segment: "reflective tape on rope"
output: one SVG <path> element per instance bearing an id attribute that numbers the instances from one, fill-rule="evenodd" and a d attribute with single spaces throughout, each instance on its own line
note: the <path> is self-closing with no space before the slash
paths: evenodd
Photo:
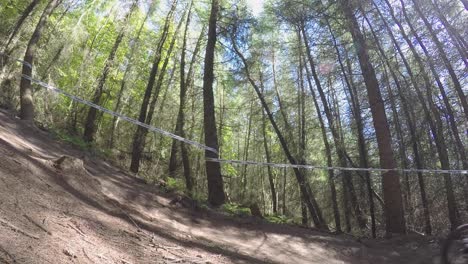
<path id="1" fill-rule="evenodd" d="M 337 167 L 321 166 L 297 164 L 286 164 L 262 162 L 235 160 L 229 160 L 205 157 L 206 162 L 214 162 L 226 164 L 248 165 L 259 166 L 266 166 L 278 168 L 292 168 L 314 170 L 326 170 L 349 171 L 387 172 L 392 171 L 403 173 L 420 173 L 443 174 L 468 174 L 468 170 L 451 170 L 429 169 L 408 169 L 396 168 L 392 169 L 376 168 L 365 168 L 343 167 Z M 174 139 L 211 152 L 217 154 L 219 154 L 217 150 L 197 142 L 179 136 L 164 130 L 144 123 L 132 118 L 123 115 L 78 97 L 46 83 L 36 79 L 22 73 L 22 77 L 53 92 L 61 94 L 75 101 L 89 106 L 134 124 L 145 128 L 150 131 L 155 132 Z M 31 64 L 22 60 L 10 56 L 0 52 L 0 55 L 10 57 L 28 67 L 32 68 Z"/>
<path id="2" fill-rule="evenodd" d="M 357 171 L 380 172 L 384 172 L 395 171 L 403 173 L 420 173 L 443 174 L 468 174 L 468 170 L 450 170 L 428 169 L 408 169 L 396 168 L 392 169 L 376 168 L 365 168 L 343 167 L 339 167 L 317 166 L 313 165 L 291 164 L 285 164 L 262 162 L 249 161 L 233 160 L 229 160 L 209 158 L 205 158 L 206 161 L 211 162 L 216 162 L 221 163 L 243 165 L 266 166 L 280 168 L 292 168 L 314 170 L 326 170 L 349 171 Z"/>
<path id="3" fill-rule="evenodd" d="M 149 130 L 163 135 L 188 144 L 192 145 L 198 148 L 206 150 L 217 154 L 216 149 L 209 147 L 197 142 L 181 137 L 170 132 L 164 130 L 144 123 L 132 118 L 123 115 L 88 101 L 66 92 L 58 88 L 52 86 L 39 80 L 33 78 L 22 73 L 22 77 L 49 90 L 63 95 L 75 101 L 89 106 L 109 114 L 113 116 L 121 118 L 121 119 L 145 128 Z"/>

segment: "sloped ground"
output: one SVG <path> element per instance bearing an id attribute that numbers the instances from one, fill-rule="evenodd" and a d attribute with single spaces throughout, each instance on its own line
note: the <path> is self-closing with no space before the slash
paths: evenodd
<path id="1" fill-rule="evenodd" d="M 424 239 L 416 240 L 405 238 L 383 242 L 369 241 L 359 244 L 355 239 L 294 227 L 264 223 L 247 219 L 232 219 L 215 212 L 202 212 L 171 205 L 173 197 L 158 192 L 156 187 L 148 185 L 100 159 L 92 160 L 70 146 L 55 141 L 45 132 L 29 127 L 7 113 L 0 110 L 0 263 L 308 263 L 437 263 L 438 247 Z"/>

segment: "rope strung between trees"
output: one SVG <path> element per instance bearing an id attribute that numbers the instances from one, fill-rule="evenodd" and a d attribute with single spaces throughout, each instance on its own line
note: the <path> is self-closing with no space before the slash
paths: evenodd
<path id="1" fill-rule="evenodd" d="M 326 170 L 349 171 L 359 171 L 380 172 L 384 172 L 395 171 L 403 173 L 422 173 L 445 174 L 468 174 L 468 170 L 449 170 L 427 169 L 408 169 L 396 168 L 392 169 L 376 168 L 365 168 L 343 167 L 339 167 L 317 166 L 314 165 L 290 164 L 268 163 L 266 162 L 244 161 L 238 160 L 227 160 L 221 159 L 205 158 L 206 161 L 211 162 L 215 162 L 233 164 L 245 165 L 266 166 L 281 168 L 293 168 L 315 170 Z"/>
<path id="2" fill-rule="evenodd" d="M 204 158 L 208 162 L 214 162 L 228 164 L 248 165 L 261 166 L 266 166 L 280 168 L 293 168 L 313 170 L 326 170 L 349 171 L 358 171 L 381 172 L 397 171 L 403 173 L 421 173 L 444 174 L 468 174 L 468 170 L 450 170 L 428 169 L 408 169 L 396 168 L 392 169 L 376 168 L 365 168 L 343 167 L 335 167 L 295 164 L 286 164 L 250 161 L 232 160 L 209 158 Z M 34 83 L 51 91 L 65 96 L 75 101 L 89 106 L 129 122 L 146 128 L 149 130 L 199 148 L 218 154 L 217 150 L 197 142 L 184 138 L 162 129 L 144 123 L 108 109 L 78 97 L 46 83 L 42 81 L 35 79 L 28 75 L 22 74 L 22 78 L 29 80 Z M 33 67 L 30 64 L 19 59 L 13 58 L 17 61 L 29 67 Z M 1 52 L 0 52 L 0 55 L 11 57 Z"/>

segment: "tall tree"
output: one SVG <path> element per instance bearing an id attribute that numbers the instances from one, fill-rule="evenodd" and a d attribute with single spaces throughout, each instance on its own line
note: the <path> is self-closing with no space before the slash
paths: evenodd
<path id="1" fill-rule="evenodd" d="M 218 139 L 215 115 L 215 108 L 213 92 L 215 50 L 217 38 L 217 24 L 219 8 L 219 0 L 211 0 L 211 10 L 209 19 L 208 34 L 208 38 L 206 48 L 204 64 L 203 89 L 204 128 L 205 140 L 206 145 L 218 151 Z M 222 205 L 225 201 L 226 197 L 225 198 L 223 179 L 221 173 L 221 167 L 219 162 L 206 162 L 206 171 L 208 183 L 208 200 L 211 205 L 216 206 Z M 205 157 L 217 159 L 219 157 L 218 153 L 206 150 L 205 151 Z"/>
<path id="2" fill-rule="evenodd" d="M 177 0 L 173 0 L 170 9 L 167 14 L 165 19 L 163 28 L 155 50 L 154 55 L 152 67 L 141 104 L 138 120 L 145 123 L 147 122 L 148 109 L 153 93 L 153 89 L 155 85 L 157 76 L 159 71 L 160 64 L 163 54 L 163 49 L 169 34 L 170 25 L 172 18 L 177 6 Z M 139 126 L 136 131 L 133 137 L 132 148 L 132 155 L 131 160 L 130 171 L 135 173 L 139 172 L 140 162 L 144 146 L 144 141 L 147 129 Z"/>
<path id="3" fill-rule="evenodd" d="M 348 29 L 352 36 L 367 91 L 378 145 L 380 162 L 381 167 L 385 169 L 396 169 L 396 163 L 393 152 L 389 127 L 381 93 L 374 68 L 369 57 L 367 43 L 360 29 L 354 13 L 356 9 L 353 5 L 353 1 L 347 0 L 340 0 L 341 7 L 347 21 Z M 382 182 L 385 205 L 384 211 L 385 215 L 386 233 L 405 233 L 406 231 L 399 178 L 399 174 L 396 171 L 392 170 L 382 174 Z"/>

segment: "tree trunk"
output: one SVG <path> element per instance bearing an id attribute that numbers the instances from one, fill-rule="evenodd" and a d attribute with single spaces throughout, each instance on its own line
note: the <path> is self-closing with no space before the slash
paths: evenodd
<path id="1" fill-rule="evenodd" d="M 383 169 L 392 169 L 396 168 L 396 164 L 392 148 L 390 132 L 382 97 L 374 68 L 371 63 L 369 58 L 367 44 L 361 32 L 356 18 L 353 12 L 354 8 L 349 0 L 341 0 L 341 6 L 348 23 L 349 30 L 353 39 L 367 90 L 377 141 L 379 152 L 380 164 Z M 399 174 L 395 171 L 389 171 L 382 174 L 382 181 L 385 205 L 384 211 L 385 215 L 386 229 L 386 233 L 404 233 L 406 232 L 400 184 L 399 179 Z"/>
<path id="2" fill-rule="evenodd" d="M 367 146 L 364 134 L 364 123 L 362 119 L 361 112 L 361 104 L 358 96 L 358 92 L 353 80 L 351 62 L 346 54 L 346 62 L 347 72 L 343 62 L 333 33 L 330 26 L 330 32 L 332 36 L 337 55 L 341 70 L 349 91 L 351 104 L 352 113 L 354 118 L 356 122 L 356 131 L 358 139 L 359 165 L 362 168 L 367 168 L 369 167 Z M 371 176 L 369 171 L 365 171 L 364 174 L 365 182 L 368 194 L 369 210 L 371 218 L 371 232 L 374 239 L 376 236 L 376 229 L 375 206 L 373 197 L 373 193 Z"/>
<path id="3" fill-rule="evenodd" d="M 212 0 L 208 31 L 208 39 L 206 49 L 204 64 L 203 91 L 204 120 L 205 144 L 213 149 L 218 150 L 218 141 L 215 114 L 215 108 L 213 92 L 214 72 L 214 65 L 215 49 L 217 36 L 216 29 L 218 16 L 219 4 L 218 0 Z M 206 162 L 206 171 L 208 183 L 208 202 L 214 206 L 219 206 L 223 204 L 226 198 L 224 192 L 223 179 L 221 173 L 220 163 L 216 162 Z M 205 157 L 217 159 L 219 154 L 207 150 L 205 152 Z"/>
<path id="4" fill-rule="evenodd" d="M 277 195 L 275 187 L 273 174 L 272 169 L 269 165 L 267 169 L 270 188 L 272 199 L 273 214 L 277 214 L 278 212 L 277 199 Z M 268 145 L 266 130 L 266 119 L 265 114 L 262 110 L 262 122 L 263 142 L 266 158 L 267 162 L 270 163 L 272 162 L 270 152 Z"/>
<path id="5" fill-rule="evenodd" d="M 266 102 L 261 90 L 252 78 L 249 70 L 247 61 L 243 55 L 239 50 L 233 35 L 231 38 L 234 50 L 243 63 L 243 68 L 247 78 L 250 83 L 253 87 L 256 92 L 259 99 L 267 115 L 274 130 L 277 135 L 281 145 L 284 153 L 290 163 L 294 165 L 298 164 L 297 160 L 293 157 L 291 153 L 287 143 L 280 130 L 267 103 Z M 299 169 L 295 168 L 293 170 L 300 187 L 301 192 L 305 199 L 305 201 L 312 217 L 315 226 L 319 228 L 328 229 L 325 222 L 324 222 L 321 210 L 303 173 Z"/>
<path id="6" fill-rule="evenodd" d="M 317 73 L 315 63 L 312 57 L 308 39 L 304 24 L 301 24 L 301 30 L 304 41 L 304 44 L 306 48 L 306 56 L 308 60 L 312 75 L 322 103 L 328 123 L 329 128 L 332 133 L 333 139 L 335 144 L 335 148 L 339 162 L 341 167 L 347 167 L 347 164 L 343 142 L 341 140 L 335 124 L 335 120 L 330 109 L 328 105 L 328 101 L 326 97 Z M 346 205 L 350 200 L 352 208 L 355 210 L 355 215 L 357 219 L 358 224 L 361 229 L 365 227 L 365 219 L 358 203 L 357 198 L 352 181 L 351 174 L 349 171 L 343 171 L 343 190 L 348 189 L 344 192 L 350 195 L 344 199 L 346 209 Z"/>
<path id="7" fill-rule="evenodd" d="M 9 55 L 10 53 L 9 47 L 16 36 L 20 30 L 24 22 L 39 2 L 39 0 L 33 0 L 26 8 L 22 13 L 20 17 L 16 23 L 11 33 L 9 34 L 7 42 L 4 44 L 3 48 L 2 53 L 5 53 L 2 55 Z M 0 66 L 0 70 L 6 65 L 10 57 L 6 56 L 0 56 L 1 61 Z"/>
<path id="8" fill-rule="evenodd" d="M 314 104 L 320 126 L 321 130 L 322 137 L 325 148 L 325 154 L 327 158 L 327 167 L 332 167 L 333 166 L 331 149 L 326 131 L 326 129 L 322 115 L 322 112 L 318 103 L 315 92 L 313 89 L 312 80 L 309 67 L 306 67 L 305 58 L 301 56 L 303 63 L 302 64 L 306 70 L 306 74 L 309 88 L 310 89 Z M 338 232 L 342 232 L 340 216 L 337 199 L 337 195 L 335 183 L 335 176 L 333 170 L 327 170 L 328 178 L 328 183 L 330 187 L 330 191 L 333 211 L 336 231 Z M 301 36 L 299 32 L 298 35 L 299 42 L 301 42 Z M 300 53 L 303 54 L 302 45 L 300 47 Z"/>
<path id="9" fill-rule="evenodd" d="M 467 121 L 468 121 L 468 102 L 466 97 L 461 86 L 460 82 L 450 61 L 447 56 L 442 44 L 432 26 L 429 22 L 424 14 L 421 9 L 419 0 L 412 0 L 415 9 L 420 18 L 422 19 L 426 27 L 427 28 L 432 39 L 435 44 L 441 58 L 444 64 L 448 71 L 452 81 L 454 85 L 455 90 L 457 93 Z"/>
<path id="10" fill-rule="evenodd" d="M 116 39 L 107 59 L 105 63 L 104 68 L 98 82 L 92 101 L 95 104 L 99 105 L 104 92 L 104 86 L 110 71 L 114 63 L 115 56 L 120 45 L 126 32 L 126 30 L 129 24 L 128 21 L 133 12 L 137 6 L 138 0 L 135 0 L 132 5 L 130 9 L 126 15 L 123 21 L 123 25 Z M 93 142 L 95 136 L 98 110 L 94 107 L 90 107 L 88 111 L 87 117 L 84 126 L 83 140 L 87 142 Z"/>
<path id="11" fill-rule="evenodd" d="M 464 62 L 466 68 L 468 68 L 468 44 L 465 40 L 460 34 L 448 21 L 443 12 L 440 8 L 437 2 L 438 1 L 431 0 L 433 1 L 430 1 L 436 12 L 435 12 L 437 17 L 442 24 L 443 24 L 449 35 L 452 40 L 453 45 L 455 46 L 460 55 L 461 60 Z"/>
<path id="12" fill-rule="evenodd" d="M 429 124 L 435 143 L 442 169 L 446 170 L 450 170 L 450 165 L 448 153 L 443 130 L 443 124 L 438 110 L 432 98 L 431 89 L 431 83 L 425 71 L 424 65 L 412 42 L 408 37 L 402 25 L 397 19 L 389 2 L 385 0 L 394 21 L 400 30 L 402 35 L 409 47 L 419 67 L 422 72 L 422 76 L 426 87 L 426 97 L 428 101 L 428 106 L 424 100 L 424 96 L 414 75 L 411 67 L 400 47 L 389 26 L 375 3 L 376 9 L 384 24 L 408 72 L 411 81 L 417 93 L 419 101 L 420 101 L 426 118 Z M 450 174 L 444 174 L 444 182 L 446 190 L 448 209 L 449 207 L 449 220 L 450 218 L 452 229 L 459 225 L 459 215 L 457 207 Z"/>
<path id="13" fill-rule="evenodd" d="M 152 1 L 150 6 L 139 28 L 136 36 L 134 40 L 135 44 L 131 49 L 127 55 L 128 62 L 129 62 L 126 68 L 120 84 L 120 88 L 117 94 L 115 107 L 114 108 L 114 112 L 119 112 L 121 108 L 122 100 L 125 90 L 127 86 L 127 81 L 129 74 L 131 74 L 133 66 L 133 59 L 135 54 L 139 47 L 141 34 L 145 25 L 147 20 L 154 11 L 156 3 L 156 1 Z M 112 120 L 109 143 L 108 147 L 111 149 L 114 147 L 114 141 L 115 131 L 117 128 L 119 117 L 114 116 Z"/>
<path id="14" fill-rule="evenodd" d="M 414 28 L 408 15 L 405 6 L 404 2 L 400 0 L 401 5 L 402 4 L 404 16 L 411 31 L 417 40 L 427 59 L 430 69 L 433 74 L 442 97 L 444 103 L 449 126 L 451 128 L 457 152 L 459 153 L 463 168 L 464 169 L 468 169 L 468 158 L 465 151 L 465 147 L 460 137 L 457 123 L 455 119 L 455 114 L 452 107 L 447 94 L 442 83 L 438 72 L 433 62 L 430 54 L 423 41 L 417 32 Z M 441 44 L 434 32 L 432 31 L 436 40 L 438 41 L 440 48 Z M 464 188 L 465 193 L 468 193 L 467 187 Z M 465 177 L 465 179 L 468 184 L 468 177 Z M 424 14 L 420 13 L 421 17 Z M 444 55 L 447 60 L 449 59 Z M 442 48 L 442 52 L 444 52 Z M 468 120 L 468 114 L 467 117 Z"/>
<path id="15" fill-rule="evenodd" d="M 173 15 L 175 11 L 177 4 L 177 0 L 173 0 L 171 8 L 168 13 L 165 20 L 161 37 L 157 45 L 153 62 L 152 68 L 141 105 L 138 121 L 143 122 L 147 122 L 148 106 L 149 106 L 152 93 L 156 81 L 156 77 L 159 71 L 159 64 L 161 60 L 164 45 L 168 36 L 170 23 Z M 144 138 L 146 134 L 145 131 L 147 131 L 145 128 L 138 126 L 133 138 L 132 149 L 132 156 L 130 168 L 130 171 L 137 173 L 139 170 L 140 162 L 143 149 Z"/>
<path id="16" fill-rule="evenodd" d="M 249 154 L 250 142 L 252 126 L 253 111 L 254 101 L 252 100 L 251 102 L 249 114 L 249 119 L 247 129 L 247 137 L 245 141 L 244 154 L 244 160 L 248 160 L 249 158 Z M 240 199 L 243 203 L 245 198 L 246 200 L 247 186 L 248 185 L 247 178 L 247 165 L 244 165 L 242 169 L 241 175 L 242 179 L 242 184 L 241 197 Z M 247 197 L 248 200 L 250 200 L 250 197 Z"/>
<path id="17" fill-rule="evenodd" d="M 24 58 L 24 63 L 22 67 L 22 74 L 28 76 L 32 77 L 32 69 L 38 41 L 39 41 L 44 27 L 48 19 L 57 6 L 61 3 L 61 0 L 50 0 L 45 8 L 33 33 L 28 43 Z M 32 122 L 34 119 L 34 110 L 33 93 L 31 84 L 31 80 L 27 79 L 23 77 L 20 83 L 20 103 L 21 107 L 20 112 L 20 118 L 24 120 Z"/>

